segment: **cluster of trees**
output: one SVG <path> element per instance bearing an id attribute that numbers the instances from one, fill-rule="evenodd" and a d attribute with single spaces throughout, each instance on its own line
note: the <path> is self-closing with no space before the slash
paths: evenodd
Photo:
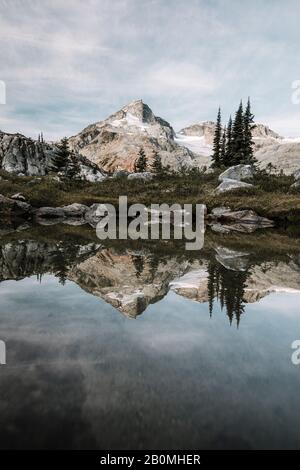
<path id="1" fill-rule="evenodd" d="M 212 316 L 215 299 L 219 301 L 221 309 L 225 309 L 231 325 L 234 317 L 236 321 L 238 327 L 239 325 L 241 316 L 244 312 L 244 295 L 250 271 L 248 269 L 245 271 L 232 271 L 227 269 L 216 261 L 215 259 L 211 259 L 208 266 L 208 291 L 210 316 Z"/>
<path id="2" fill-rule="evenodd" d="M 41 132 L 38 136 L 38 142 L 43 144 L 44 142 L 43 132 Z"/>
<path id="3" fill-rule="evenodd" d="M 148 162 L 144 149 L 141 148 L 139 152 L 138 157 L 135 163 L 134 168 L 135 173 L 139 173 L 147 171 L 148 163 Z M 150 167 L 150 170 L 157 175 L 162 175 L 164 171 L 164 169 L 162 165 L 161 158 L 157 152 L 154 153 L 154 154 L 152 163 Z"/>
<path id="4" fill-rule="evenodd" d="M 68 140 L 66 137 L 61 140 L 59 144 L 56 145 L 57 149 L 51 163 L 51 169 L 52 171 L 61 173 L 64 176 L 69 179 L 77 179 L 80 173 L 80 168 L 78 160 L 73 152 L 69 148 Z"/>
<path id="5" fill-rule="evenodd" d="M 212 166 L 216 168 L 223 167 L 228 167 L 240 164 L 254 164 L 256 161 L 254 157 L 253 150 L 252 129 L 254 121 L 254 116 L 251 111 L 251 105 L 249 98 L 245 111 L 244 112 L 242 100 L 241 101 L 234 120 L 230 117 L 227 127 L 222 128 L 221 115 L 221 110 L 219 107 L 213 145 Z"/>

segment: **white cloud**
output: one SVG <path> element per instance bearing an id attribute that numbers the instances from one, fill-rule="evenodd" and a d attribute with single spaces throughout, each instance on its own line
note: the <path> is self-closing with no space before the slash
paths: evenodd
<path id="1" fill-rule="evenodd" d="M 289 0 L 283 5 L 263 5 L 257 0 L 246 5 L 236 0 L 229 3 L 224 1 L 184 0 L 107 0 L 44 0 L 42 4 L 35 0 L 0 0 L 1 79 L 7 83 L 7 105 L 0 108 L 0 127 L 12 131 L 17 129 L 35 135 L 37 126 L 42 128 L 45 134 L 52 138 L 76 132 L 89 123 L 102 119 L 132 99 L 143 98 L 158 114 L 167 119 L 177 128 L 198 120 L 214 119 L 219 103 L 223 108 L 225 116 L 234 111 L 241 97 L 251 96 L 255 105 L 254 112 L 262 116 L 271 116 L 280 132 L 293 136 L 296 126 L 295 119 L 288 112 L 282 113 L 286 101 L 290 101 L 290 91 L 284 92 L 284 83 L 290 84 L 299 74 L 295 59 L 296 53 L 295 38 L 298 33 L 297 13 L 300 7 L 296 0 Z M 289 7 L 294 13 L 289 23 L 285 13 Z M 285 23 L 280 20 L 282 15 L 286 17 Z"/>

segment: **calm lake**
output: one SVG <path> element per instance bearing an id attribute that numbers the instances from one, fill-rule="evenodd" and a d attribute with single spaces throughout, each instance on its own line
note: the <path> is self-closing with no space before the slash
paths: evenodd
<path id="1" fill-rule="evenodd" d="M 300 240 L 273 232 L 225 236 L 207 235 L 202 252 L 184 252 L 183 247 L 161 242 L 143 244 L 119 242 L 107 246 L 95 238 L 93 231 L 75 227 L 39 227 L 2 235 L 0 242 L 0 338 L 6 346 L 6 364 L 0 365 L 0 448 L 70 449 L 211 449 L 300 448 L 300 366 L 292 363 L 292 342 L 300 338 Z"/>

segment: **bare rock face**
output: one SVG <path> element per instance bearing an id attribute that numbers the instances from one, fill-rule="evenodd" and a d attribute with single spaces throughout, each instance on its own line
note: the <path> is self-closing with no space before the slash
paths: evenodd
<path id="1" fill-rule="evenodd" d="M 255 153 L 255 157 L 258 161 L 261 168 L 265 168 L 271 164 L 275 167 L 278 172 L 282 170 L 285 174 L 290 175 L 294 173 L 299 168 L 300 164 L 300 142 L 296 140 L 294 141 L 286 140 L 282 140 L 282 141 L 273 143 L 268 145 L 261 146 Z"/>
<path id="2" fill-rule="evenodd" d="M 50 164 L 53 154 L 53 149 L 50 145 L 35 141 L 20 134 L 7 134 L 0 131 L 0 156 L 1 168 L 6 171 L 12 173 L 28 175 L 45 175 Z"/>
<path id="3" fill-rule="evenodd" d="M 96 163 L 105 170 L 112 172 L 120 170 L 126 170 L 132 172 L 140 149 L 144 148 L 149 164 L 152 160 L 154 152 L 158 152 L 161 157 L 163 165 L 170 165 L 172 169 L 177 169 L 183 166 L 195 166 L 195 158 L 193 153 L 184 147 L 179 146 L 175 141 L 175 132 L 169 123 L 154 115 L 152 111 L 141 99 L 129 104 L 103 121 L 90 125 L 77 135 L 70 138 L 69 142 L 72 149 Z"/>
<path id="4" fill-rule="evenodd" d="M 16 217 L 24 217 L 26 218 L 30 216 L 32 208 L 31 208 L 30 204 L 27 203 L 19 200 L 8 198 L 0 194 L 0 212 L 1 216 Z"/>
<path id="5" fill-rule="evenodd" d="M 154 303 L 166 295 L 169 289 L 169 283 L 176 275 L 180 275 L 186 268 L 189 262 L 178 263 L 175 257 L 165 262 L 160 261 L 154 267 L 152 264 L 152 258 L 143 253 L 130 251 L 120 254 L 111 249 L 109 250 L 104 249 L 69 271 L 68 278 L 78 284 L 85 290 L 104 299 L 104 300 L 112 305 L 129 318 L 134 318 L 143 312 L 150 303 Z"/>
<path id="6" fill-rule="evenodd" d="M 255 171 L 254 167 L 251 165 L 245 165 L 241 164 L 239 165 L 233 166 L 224 171 L 219 177 L 219 181 L 221 182 L 227 179 L 237 180 L 238 181 L 242 181 L 246 179 L 250 179 L 254 177 Z"/>
<path id="7" fill-rule="evenodd" d="M 282 170 L 286 174 L 292 174 L 300 165 L 300 143 L 299 139 L 285 139 L 265 125 L 260 123 L 255 123 L 252 129 L 252 133 L 254 144 L 254 155 L 257 160 L 260 167 L 264 168 L 271 163 L 278 171 Z M 189 148 L 196 156 L 198 166 L 209 166 L 211 162 L 212 146 L 215 129 L 215 123 L 208 121 L 198 123 L 187 127 L 181 130 L 177 135 L 177 142 Z"/>
<path id="8" fill-rule="evenodd" d="M 0 132 L 0 168 L 10 173 L 14 173 L 18 175 L 35 176 L 46 176 L 51 170 L 52 162 L 56 149 L 55 144 L 48 144 L 50 143 L 36 141 L 21 134 L 11 134 Z M 80 169 L 80 177 L 89 181 L 99 181 L 103 180 L 105 176 L 98 166 L 81 155 L 77 155 Z"/>
<path id="9" fill-rule="evenodd" d="M 216 124 L 212 121 L 203 121 L 205 122 L 200 122 L 189 126 L 179 131 L 178 135 L 191 136 L 203 137 L 205 141 L 206 144 L 212 146 L 213 144 L 214 135 L 216 127 Z"/>
<path id="10" fill-rule="evenodd" d="M 268 138 L 281 139 L 284 138 L 277 133 L 272 130 L 267 126 L 263 124 L 259 123 L 255 123 L 252 128 L 252 135 L 254 139 L 257 138 Z"/>
<path id="11" fill-rule="evenodd" d="M 266 227 L 273 226 L 273 222 L 266 218 L 259 216 L 252 210 L 245 209 L 247 210 L 231 211 L 226 211 L 216 217 L 216 219 L 225 223 L 236 223 L 247 224 L 262 225 Z"/>
<path id="12" fill-rule="evenodd" d="M 222 182 L 215 190 L 217 194 L 219 194 L 238 189 L 251 188 L 254 186 L 251 184 L 236 180 L 227 178 L 225 180 L 224 178 Z"/>
<path id="13" fill-rule="evenodd" d="M 151 181 L 153 178 L 153 174 L 149 172 L 141 172 L 139 173 L 133 173 L 128 175 L 128 180 L 133 180 L 140 179 L 144 181 Z"/>

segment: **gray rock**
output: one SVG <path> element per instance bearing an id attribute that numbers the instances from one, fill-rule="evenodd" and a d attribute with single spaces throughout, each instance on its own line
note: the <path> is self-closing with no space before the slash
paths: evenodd
<path id="1" fill-rule="evenodd" d="M 251 165 L 245 165 L 241 164 L 239 165 L 233 166 L 224 171 L 219 177 L 220 182 L 224 181 L 228 179 L 233 180 L 242 181 L 246 179 L 250 179 L 254 177 L 255 171 L 254 167 Z"/>
<path id="2" fill-rule="evenodd" d="M 216 233 L 226 234 L 231 232 L 230 227 L 228 227 L 220 223 L 217 223 L 210 225 L 211 230 Z"/>
<path id="3" fill-rule="evenodd" d="M 296 181 L 300 180 L 300 169 L 297 170 L 297 171 L 293 173 L 293 176 Z"/>
<path id="4" fill-rule="evenodd" d="M 30 205 L 30 204 L 20 201 L 5 197 L 6 196 L 0 195 L 0 213 L 8 215 L 12 217 L 28 217 L 30 214 L 32 209 Z"/>
<path id="5" fill-rule="evenodd" d="M 150 181 L 152 180 L 154 175 L 150 172 L 142 172 L 140 173 L 133 173 L 128 175 L 128 180 L 132 180 L 141 179 L 145 181 Z"/>
<path id="6" fill-rule="evenodd" d="M 232 250 L 222 246 L 217 246 L 215 249 L 216 253 L 215 257 L 218 262 L 223 265 L 226 269 L 236 271 L 246 271 L 249 265 L 249 258 L 248 260 L 249 253 L 236 251 L 237 250 Z"/>
<path id="7" fill-rule="evenodd" d="M 63 206 L 62 209 L 64 213 L 64 215 L 68 218 L 79 218 L 83 217 L 88 210 L 89 209 L 88 206 L 86 206 L 82 204 L 77 203 L 73 203 L 73 204 L 67 206 Z"/>
<path id="8" fill-rule="evenodd" d="M 224 179 L 220 185 L 216 188 L 215 192 L 218 194 L 238 189 L 248 188 L 252 188 L 255 187 L 251 184 L 231 179 Z"/>
<path id="9" fill-rule="evenodd" d="M 64 219 L 65 217 L 65 213 L 63 209 L 59 207 L 41 207 L 35 211 L 35 214 L 36 218 L 43 219 L 58 219 L 56 218 Z"/>
<path id="10" fill-rule="evenodd" d="M 13 195 L 12 194 L 11 199 L 12 199 L 21 201 L 26 202 L 26 200 L 25 196 L 21 193 L 17 193 Z"/>
<path id="11" fill-rule="evenodd" d="M 0 131 L 0 168 L 10 173 L 14 173 L 20 176 L 46 176 L 52 169 L 52 163 L 57 149 L 56 145 L 52 143 L 40 142 L 36 141 L 21 134 L 9 134 Z M 95 164 L 77 152 L 76 157 L 79 163 L 80 177 L 88 181 L 102 181 L 105 177 L 104 172 Z"/>
<path id="12" fill-rule="evenodd" d="M 213 208 L 210 215 L 211 216 L 215 218 L 215 217 L 217 218 L 221 216 L 225 213 L 227 212 L 231 212 L 231 209 L 228 207 L 215 207 L 217 208 Z"/>
<path id="13" fill-rule="evenodd" d="M 99 221 L 103 218 L 103 212 L 107 211 L 106 210 L 106 204 L 96 203 L 92 205 L 91 205 L 85 213 L 84 216 L 84 220 L 85 218 L 86 222 L 93 226 L 96 226 Z"/>
<path id="14" fill-rule="evenodd" d="M 118 170 L 114 172 L 112 176 L 114 178 L 127 177 L 129 174 L 129 172 L 124 170 Z"/>
<path id="15" fill-rule="evenodd" d="M 221 215 L 219 219 L 225 223 L 233 223 L 250 224 L 269 227 L 275 225 L 272 221 L 266 218 L 258 216 L 253 210 L 240 210 L 236 211 L 226 212 Z"/>
<path id="16" fill-rule="evenodd" d="M 291 185 L 291 188 L 295 189 L 300 188 L 300 178 L 299 180 L 295 180 L 297 181 Z"/>

